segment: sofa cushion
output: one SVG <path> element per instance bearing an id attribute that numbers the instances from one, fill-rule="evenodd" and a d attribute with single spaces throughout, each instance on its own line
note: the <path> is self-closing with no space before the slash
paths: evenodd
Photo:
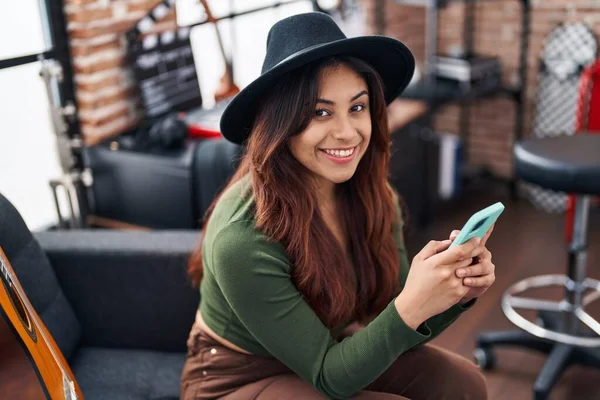
<path id="1" fill-rule="evenodd" d="M 41 318 L 64 355 L 67 359 L 71 357 L 78 345 L 81 333 L 80 325 L 70 305 L 66 299 L 48 259 L 31 233 L 17 210 L 5 197 L 0 194 L 0 244 L 15 272 L 29 300 Z"/>
<path id="2" fill-rule="evenodd" d="M 186 352 L 186 343 L 199 303 L 199 290 L 191 285 L 187 272 L 188 260 L 200 237 L 200 231 L 183 231 L 163 230 L 147 232 L 129 231 L 71 229 L 52 232 L 35 233 L 35 237 L 50 260 L 66 296 L 78 317 L 81 327 L 80 345 L 85 347 L 145 349 L 172 352 Z"/>
<path id="3" fill-rule="evenodd" d="M 186 353 L 173 353 L 142 350 L 124 350 L 88 347 L 81 347 L 71 362 L 71 367 L 86 400 L 106 399 L 115 400 L 154 399 L 180 399 L 180 379 L 186 356 Z"/>

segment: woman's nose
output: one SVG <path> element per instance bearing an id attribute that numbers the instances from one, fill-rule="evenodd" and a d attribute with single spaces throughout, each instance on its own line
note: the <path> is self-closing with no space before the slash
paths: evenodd
<path id="1" fill-rule="evenodd" d="M 335 139 L 342 140 L 349 140 L 355 137 L 357 133 L 356 129 L 351 122 L 349 118 L 344 116 L 338 118 L 337 125 L 334 129 L 332 135 Z"/>

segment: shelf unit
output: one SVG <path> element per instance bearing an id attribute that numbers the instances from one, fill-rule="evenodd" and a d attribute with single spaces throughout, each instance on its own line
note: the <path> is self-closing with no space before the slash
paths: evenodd
<path id="1" fill-rule="evenodd" d="M 466 4 L 466 14 L 464 19 L 463 42 L 466 57 L 474 54 L 473 41 L 475 2 L 492 0 L 394 0 L 396 4 L 413 6 L 426 8 L 426 22 L 425 31 L 426 39 L 424 76 L 422 86 L 416 91 L 422 93 L 413 93 L 409 96 L 418 97 L 428 102 L 433 109 L 439 105 L 457 101 L 461 103 L 460 122 L 460 133 L 463 141 L 465 162 L 468 162 L 469 110 L 470 102 L 474 98 L 465 93 L 453 98 L 452 96 L 440 97 L 440 91 L 431 67 L 437 54 L 438 15 L 441 8 L 452 2 L 461 2 Z M 498 93 L 507 95 L 513 100 L 516 107 L 513 143 L 523 138 L 524 122 L 524 117 L 526 105 L 527 71 L 527 56 L 529 45 L 529 39 L 531 16 L 531 0 L 515 0 L 521 4 L 521 35 L 518 74 L 520 83 L 515 87 L 501 87 L 493 93 L 486 94 L 485 96 Z M 375 17 L 376 33 L 385 34 L 385 8 L 386 0 L 375 0 Z M 516 178 L 512 175 L 508 182 L 511 196 L 514 200 L 517 196 Z"/>

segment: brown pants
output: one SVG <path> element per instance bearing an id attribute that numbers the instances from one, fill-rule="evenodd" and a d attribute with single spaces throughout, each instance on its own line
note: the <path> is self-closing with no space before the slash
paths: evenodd
<path id="1" fill-rule="evenodd" d="M 301 400 L 324 399 L 323 395 L 317 391 L 308 383 L 296 375 L 277 359 L 239 353 L 220 344 L 200 330 L 194 328 L 189 336 L 187 360 L 182 374 L 181 389 L 181 399 L 270 400 L 290 399 Z M 355 395 L 352 399 L 387 400 L 414 399 L 483 400 L 487 399 L 487 389 L 485 379 L 476 366 L 467 359 L 432 345 L 424 345 L 401 355 L 385 372 L 364 390 Z"/>

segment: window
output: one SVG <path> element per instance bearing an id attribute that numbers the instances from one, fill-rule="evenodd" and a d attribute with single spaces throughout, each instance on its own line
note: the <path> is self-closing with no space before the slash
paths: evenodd
<path id="1" fill-rule="evenodd" d="M 44 39 L 44 26 L 40 15 L 39 0 L 18 0 L 20 1 L 10 2 L 10 6 L 5 4 L 0 15 L 0 36 L 2 39 L 0 47 L 0 60 L 5 59 L 14 58 L 26 55 L 40 53 L 46 50 L 48 46 Z"/>
<path id="2" fill-rule="evenodd" d="M 49 183 L 51 179 L 59 177 L 62 173 L 57 156 L 55 136 L 52 130 L 47 92 L 43 81 L 39 74 L 41 67 L 39 62 L 34 61 L 29 63 L 0 70 L 0 107 L 2 119 L 2 129 L 0 133 L 0 191 L 17 209 L 31 230 L 42 229 L 56 223 L 57 217 L 52 193 Z M 45 1 L 31 0 L 21 0 L 4 9 L 0 16 L 0 34 L 4 38 L 0 47 L 0 60 L 10 59 L 43 53 L 51 47 L 47 20 L 41 16 L 46 16 Z"/>
<path id="3" fill-rule="evenodd" d="M 18 210 L 31 230 L 41 229 L 56 223 L 57 219 L 53 197 L 48 181 L 61 175 L 61 171 L 57 157 L 55 137 L 51 129 L 48 100 L 44 83 L 39 75 L 41 64 L 36 62 L 7 69 L 0 70 L 0 85 L 3 89 L 0 95 L 0 107 L 2 118 L 2 129 L 0 133 L 0 191 Z"/>
<path id="4" fill-rule="evenodd" d="M 224 20 L 218 23 L 220 33 L 224 43 L 225 52 L 229 58 L 233 53 L 234 79 L 238 87 L 243 88 L 260 74 L 261 69 L 266 50 L 266 40 L 269 29 L 277 21 L 288 16 L 313 10 L 311 1 L 298 1 L 288 0 L 289 4 L 283 4 L 277 7 Z M 214 103 L 213 96 L 218 87 L 225 70 L 225 64 L 219 46 L 214 25 L 210 24 L 204 24 L 194 28 L 191 37 L 195 60 L 204 107 L 212 107 Z M 240 13 L 285 2 L 273 0 L 209 0 L 209 4 L 215 17 L 221 17 L 235 13 Z M 178 23 L 183 26 L 199 22 L 205 20 L 203 8 L 197 0 L 179 0 L 177 4 L 178 10 Z"/>

